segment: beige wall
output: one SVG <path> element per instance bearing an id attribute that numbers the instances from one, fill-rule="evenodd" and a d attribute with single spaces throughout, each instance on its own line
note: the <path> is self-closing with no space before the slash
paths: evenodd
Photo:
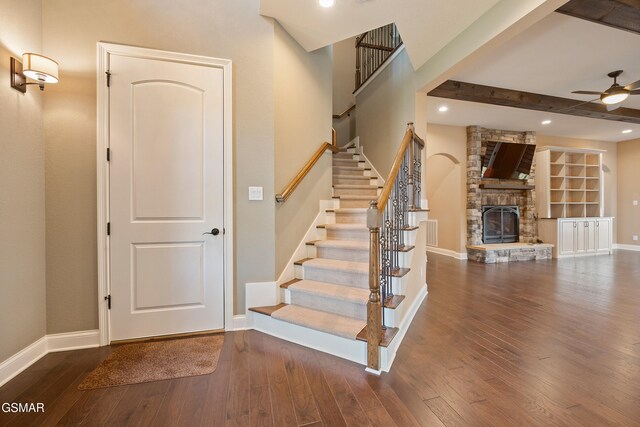
<path id="1" fill-rule="evenodd" d="M 426 168 L 426 195 L 429 202 L 429 218 L 438 220 L 438 247 L 458 253 L 466 253 L 466 129 L 463 127 L 428 124 L 426 138 L 427 155 Z"/>
<path id="2" fill-rule="evenodd" d="M 633 245 L 640 246 L 640 241 L 633 241 L 632 236 L 636 235 L 640 236 L 640 206 L 633 206 L 633 200 L 640 201 L 640 139 L 636 139 L 617 143 L 618 175 L 617 187 L 618 191 L 617 200 L 617 218 L 615 222 L 617 225 L 617 243 L 627 245 Z"/>
<path id="3" fill-rule="evenodd" d="M 323 142 L 331 141 L 331 118 L 332 56 L 330 47 L 307 53 L 280 25 L 276 23 L 274 49 L 275 79 L 275 189 L 280 193 L 316 151 Z M 287 201 L 276 206 L 275 226 L 276 232 L 276 278 L 281 273 L 318 213 L 319 200 L 331 198 L 331 155 L 326 153 Z"/>
<path id="4" fill-rule="evenodd" d="M 10 87 L 10 56 L 21 58 L 23 52 L 49 53 L 42 50 L 41 20 L 42 16 L 41 0 L 25 0 L 16 5 L 15 0 L 0 0 L 0 124 L 1 133 L 0 138 L 0 362 L 45 335 L 46 330 L 45 279 L 45 213 L 44 146 L 42 132 L 42 99 L 48 95 L 49 89 L 41 93 L 36 86 L 30 86 L 25 95 Z"/>
<path id="5" fill-rule="evenodd" d="M 356 96 L 356 116 L 357 124 L 356 129 L 366 156 L 380 173 L 385 177 L 389 171 L 398 148 L 406 131 L 407 123 L 415 121 L 416 103 L 416 92 L 414 88 L 414 72 L 407 53 L 404 49 L 391 63 Z"/>
<path id="6" fill-rule="evenodd" d="M 258 16 L 259 0 L 138 0 L 134 2 L 126 0 L 48 0 L 43 3 L 43 31 L 45 52 L 61 62 L 61 83 L 46 98 L 44 121 L 46 146 L 47 305 L 47 328 L 49 333 L 83 330 L 97 328 L 96 213 L 96 42 L 105 41 L 231 59 L 233 63 L 234 164 L 235 172 L 235 313 L 244 312 L 244 286 L 246 282 L 269 281 L 275 277 L 274 134 L 274 65 L 273 61 L 274 25 L 271 19 Z M 248 201 L 247 186 L 264 186 L 264 201 Z"/>
<path id="7" fill-rule="evenodd" d="M 355 59 L 356 55 L 355 42 L 355 36 L 333 44 L 333 114 L 340 114 L 348 108 L 355 104 L 356 100 L 353 94 L 355 83 Z M 337 130 L 338 144 L 342 146 L 347 143 L 356 136 L 355 121 L 355 114 L 353 113 L 340 119 L 333 120 L 333 127 Z"/>

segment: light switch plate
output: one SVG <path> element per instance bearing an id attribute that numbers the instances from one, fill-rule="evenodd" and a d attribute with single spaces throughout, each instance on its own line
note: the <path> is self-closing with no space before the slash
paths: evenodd
<path id="1" fill-rule="evenodd" d="M 249 200 L 252 201 L 259 201 L 263 200 L 263 187 L 249 187 Z"/>
<path id="2" fill-rule="evenodd" d="M 632 201 L 633 206 L 638 206 L 639 202 L 638 204 L 638 200 L 633 200 L 633 203 Z"/>
<path id="3" fill-rule="evenodd" d="M 638 235 L 633 235 L 632 238 L 633 241 L 638 241 L 639 238 Z"/>

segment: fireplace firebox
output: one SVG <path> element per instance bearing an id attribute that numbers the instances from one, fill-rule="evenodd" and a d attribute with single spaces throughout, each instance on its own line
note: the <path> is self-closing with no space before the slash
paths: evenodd
<path id="1" fill-rule="evenodd" d="M 496 243 L 511 243 L 519 241 L 519 210 L 518 206 L 483 206 L 482 212 L 483 232 L 483 243 L 487 244 Z"/>

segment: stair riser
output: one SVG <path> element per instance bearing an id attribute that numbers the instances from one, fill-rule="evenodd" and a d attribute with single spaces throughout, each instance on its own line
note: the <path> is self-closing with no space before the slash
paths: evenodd
<path id="1" fill-rule="evenodd" d="M 340 207 L 343 208 L 368 208 L 370 204 L 370 200 L 358 200 L 340 199 Z M 375 195 L 371 197 L 375 198 Z"/>
<path id="2" fill-rule="evenodd" d="M 333 188 L 333 196 L 339 196 L 354 195 L 371 196 L 375 198 L 378 194 L 378 190 L 375 186 L 371 188 L 362 189 L 344 188 Z"/>
<path id="3" fill-rule="evenodd" d="M 339 175 L 360 176 L 368 176 L 366 172 L 369 172 L 362 169 L 335 169 L 334 167 L 334 174 Z"/>
<path id="4" fill-rule="evenodd" d="M 334 298 L 308 294 L 309 293 L 296 292 L 295 289 L 290 289 L 290 299 L 292 304 L 298 305 L 313 309 L 355 318 L 366 321 L 367 315 L 366 304 L 358 304 Z"/>
<path id="5" fill-rule="evenodd" d="M 357 272 L 323 269 L 310 266 L 303 266 L 303 271 L 304 279 L 314 280 L 317 281 L 357 287 L 365 289 L 368 289 L 368 273 L 361 273 Z"/>
<path id="6" fill-rule="evenodd" d="M 317 258 L 321 258 L 359 262 L 369 262 L 369 250 L 351 249 L 338 248 L 322 247 L 316 247 Z"/>
<path id="7" fill-rule="evenodd" d="M 334 230 L 326 229 L 326 239 L 331 240 L 331 239 L 344 240 L 369 240 L 369 232 L 367 228 L 360 230 Z"/>
<path id="8" fill-rule="evenodd" d="M 364 163 L 359 161 L 360 160 L 346 159 L 333 159 L 331 164 L 335 167 L 353 167 L 364 168 Z"/>
<path id="9" fill-rule="evenodd" d="M 340 152 L 333 155 L 333 159 L 348 160 L 359 160 L 359 155 L 355 153 L 348 153 Z"/>
<path id="10" fill-rule="evenodd" d="M 370 178 L 366 179 L 350 178 L 338 178 L 334 177 L 333 180 L 332 184 L 335 185 L 376 185 L 377 180 L 376 182 Z"/>
<path id="11" fill-rule="evenodd" d="M 335 223 L 344 223 L 355 224 L 353 223 L 362 224 L 366 224 L 366 211 L 361 213 L 340 213 L 336 212 L 334 216 L 335 220 Z"/>

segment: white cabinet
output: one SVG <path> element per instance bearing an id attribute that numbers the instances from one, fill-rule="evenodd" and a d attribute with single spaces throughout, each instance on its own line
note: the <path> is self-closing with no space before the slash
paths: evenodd
<path id="1" fill-rule="evenodd" d="M 600 218 L 571 218 L 549 219 L 539 219 L 539 237 L 546 243 L 554 244 L 553 255 L 556 258 L 583 255 L 591 255 L 600 253 L 609 254 L 612 252 L 612 233 L 613 217 L 602 217 Z"/>

